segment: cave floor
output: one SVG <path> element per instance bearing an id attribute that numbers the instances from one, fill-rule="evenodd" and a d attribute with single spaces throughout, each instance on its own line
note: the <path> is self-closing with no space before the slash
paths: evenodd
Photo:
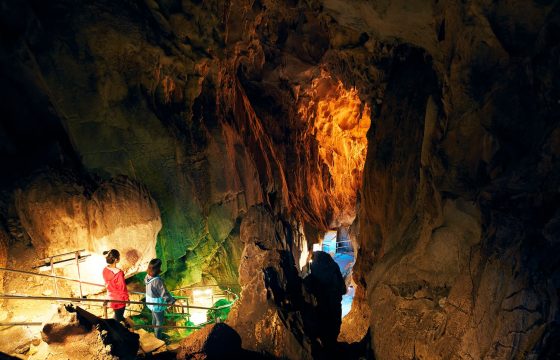
<path id="1" fill-rule="evenodd" d="M 47 322 L 56 314 L 60 303 L 55 301 L 9 300 L 1 300 L 0 313 L 0 323 L 40 323 Z M 4 288 L 4 294 L 11 295 L 56 296 L 53 280 L 47 278 L 23 274 L 5 273 Z M 43 326 L 19 326 L 6 326 L 0 327 L 0 352 L 13 353 L 16 348 L 22 344 L 27 344 L 33 340 L 38 341 L 41 337 L 40 332 Z M 7 268 L 29 271 L 36 271 L 31 268 L 36 265 L 39 258 L 33 248 L 17 242 L 10 249 L 8 259 Z M 57 281 L 59 296 L 68 297 L 76 296 L 73 289 L 62 281 Z M 81 304 L 81 307 L 98 316 L 102 316 L 103 311 L 101 306 Z"/>

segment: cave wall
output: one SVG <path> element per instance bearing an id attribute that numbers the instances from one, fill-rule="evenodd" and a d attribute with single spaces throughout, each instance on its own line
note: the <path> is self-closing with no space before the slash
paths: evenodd
<path id="1" fill-rule="evenodd" d="M 236 282 L 240 245 L 238 238 L 239 216 L 262 197 L 254 162 L 235 128 L 217 118 L 214 81 L 208 69 L 216 65 L 208 51 L 219 47 L 220 37 L 214 32 L 218 22 L 219 4 L 163 4 L 161 9 L 155 1 L 144 4 L 101 2 L 88 4 L 63 1 L 55 4 L 9 1 L 2 19 L 6 35 L 3 40 L 2 78 L 29 97 L 38 110 L 26 112 L 26 97 L 12 97 L 12 103 L 3 105 L 7 108 L 6 136 L 19 142 L 13 146 L 6 146 L 3 156 L 15 164 L 31 159 L 36 163 L 12 175 L 17 180 L 6 185 L 5 217 L 24 223 L 30 212 L 38 211 L 37 201 L 25 198 L 29 192 L 17 177 L 32 176 L 36 171 L 47 172 L 53 167 L 76 172 L 83 182 L 97 184 L 115 177 L 126 176 L 145 186 L 160 208 L 162 227 L 158 235 L 157 255 L 176 270 L 185 284 L 201 281 L 203 273 L 215 275 L 209 281 Z M 54 155 L 45 160 L 29 150 L 42 145 L 25 133 L 33 129 L 36 116 L 52 122 L 60 141 L 48 147 L 55 148 Z M 104 226 L 104 218 L 89 212 L 90 220 Z M 33 232 L 45 232 L 51 229 L 35 222 Z M 33 236 L 36 244 L 50 241 L 49 236 Z M 64 203 L 64 192 L 51 200 Z M 70 215 L 79 224 L 80 211 Z M 10 189 L 20 189 L 15 198 L 10 193 Z M 88 229 L 83 223 L 79 230 L 88 234 Z M 19 230 L 27 232 L 30 226 L 22 225 Z M 17 215 L 11 210 L 18 201 Z M 68 236 L 75 242 L 82 237 Z"/>
<path id="2" fill-rule="evenodd" d="M 559 250 L 553 229 L 557 221 L 557 177 L 560 169 L 555 145 L 558 141 L 558 67 L 549 65 L 558 61 L 558 43 L 552 35 L 558 25 L 559 8 L 554 2 L 492 4 L 481 2 L 465 4 L 442 4 L 417 8 L 395 2 L 374 4 L 367 14 L 354 12 L 365 9 L 365 3 L 357 2 L 338 19 L 372 27 L 380 37 L 414 45 L 402 54 L 386 77 L 387 85 L 379 116 L 370 130 L 360 214 L 360 247 L 355 272 L 357 282 L 367 286 L 366 301 L 371 309 L 369 324 L 376 358 L 554 358 L 558 356 L 558 261 L 549 255 Z M 411 26 L 422 18 L 426 22 L 418 26 Z"/>
<path id="3" fill-rule="evenodd" d="M 52 255 L 63 254 L 82 249 L 99 255 L 108 250 L 115 248 L 121 253 L 120 267 L 129 275 L 146 269 L 150 260 L 155 257 L 156 237 L 161 228 L 161 219 L 159 209 L 146 187 L 122 176 L 104 182 L 90 194 L 78 180 L 67 175 L 53 173 L 48 173 L 40 175 L 22 189 L 15 190 L 15 206 L 21 226 L 29 237 L 38 260 Z"/>
<path id="4" fill-rule="evenodd" d="M 157 255 L 178 274 L 185 284 L 199 281 L 208 273 L 226 283 L 235 282 L 237 265 L 242 246 L 238 234 L 241 217 L 252 204 L 267 203 L 298 229 L 306 227 L 319 235 L 337 222 L 338 203 L 344 203 L 344 211 L 353 217 L 352 201 L 331 198 L 324 193 L 336 193 L 329 167 L 321 157 L 311 122 L 306 122 L 300 113 L 303 104 L 310 115 L 318 111 L 311 103 L 319 102 L 312 84 L 325 70 L 319 65 L 329 48 L 328 27 L 316 10 L 304 4 L 286 8 L 284 3 L 239 1 L 234 3 L 210 2 L 148 1 L 136 4 L 105 1 L 82 3 L 62 1 L 49 5 L 36 1 L 5 1 L 2 73 L 3 82 L 11 85 L 1 90 L 8 100 L 2 110 L 8 115 L 0 133 L 7 141 L 2 148 L 2 154 L 9 162 L 10 176 L 5 178 L 2 206 L 5 222 L 12 223 L 12 235 L 25 236 L 26 232 L 15 209 L 14 190 L 24 188 L 26 178 L 52 169 L 72 172 L 92 189 L 109 179 L 124 175 L 145 186 L 158 205 L 162 221 L 157 244 Z M 338 77 L 328 79 L 331 90 L 341 86 Z M 293 247 L 295 254 L 302 251 L 303 241 Z M 348 46 L 344 37 L 336 39 L 342 48 Z M 356 108 L 361 112 L 367 104 L 365 100 Z M 29 128 L 45 135 L 27 134 Z M 353 84 L 342 84 L 349 90 Z"/>

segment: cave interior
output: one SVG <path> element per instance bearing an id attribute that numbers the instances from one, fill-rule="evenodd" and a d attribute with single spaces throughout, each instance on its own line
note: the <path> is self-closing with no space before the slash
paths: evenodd
<path id="1" fill-rule="evenodd" d="M 459 1 L 415 0 L 150 0 L 140 1 L 0 0 L 0 359 L 405 359 L 560 359 L 560 36 L 560 2 L 556 0 Z M 163 338 L 156 338 L 146 295 L 146 273 L 151 259 L 161 259 L 161 279 L 177 301 L 165 310 Z M 129 295 L 124 322 L 114 321 L 103 274 L 107 262 L 104 252 L 116 248 Z"/>

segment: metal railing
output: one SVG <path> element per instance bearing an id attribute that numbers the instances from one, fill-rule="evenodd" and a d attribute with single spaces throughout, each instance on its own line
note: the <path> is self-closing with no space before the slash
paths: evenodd
<path id="1" fill-rule="evenodd" d="M 226 298 L 231 302 L 225 305 L 214 307 L 199 306 L 189 304 L 189 297 L 177 296 L 177 300 L 186 300 L 186 304 L 165 304 L 140 301 L 104 299 L 87 298 L 82 295 L 80 298 L 53 296 L 10 295 L 4 294 L 0 294 L 0 299 L 13 300 L 52 301 L 75 303 L 82 303 L 93 302 L 87 306 L 99 307 L 103 307 L 103 314 L 104 318 L 108 318 L 108 311 L 107 307 L 108 303 L 121 303 L 137 305 L 152 305 L 167 306 L 169 311 L 176 316 L 178 315 L 185 316 L 189 319 L 191 315 L 189 309 L 208 310 L 218 311 L 232 306 L 234 302 L 238 300 L 238 295 L 228 289 L 221 294 L 216 295 L 217 297 Z M 79 282 L 81 290 L 81 284 L 90 285 L 105 288 L 105 285 L 88 282 L 63 276 L 43 274 L 29 271 L 12 269 L 0 267 L 0 271 L 30 275 L 50 278 L 73 282 Z M 0 326 L 37 326 L 43 323 L 0 323 Z M 165 327 L 186 328 L 198 329 L 212 322 L 207 322 L 194 326 L 174 326 L 170 325 Z M 202 287 L 190 287 L 191 291 L 198 288 L 205 288 L 219 285 L 211 285 Z M 189 287 L 178 289 L 174 292 L 180 292 L 189 290 Z M 134 327 L 154 327 L 151 325 L 134 325 Z M 142 311 L 131 309 L 126 310 L 140 314 Z M 131 291 L 128 293 L 146 295 L 142 292 L 135 292 Z M 102 303 L 102 305 L 95 305 L 95 303 Z M 214 297 L 212 297 L 212 303 L 214 303 Z"/>
<path id="2" fill-rule="evenodd" d="M 79 282 L 79 283 L 88 285 L 101 287 L 105 288 L 105 285 L 94 283 L 89 282 L 78 279 L 69 278 L 64 276 L 43 274 L 39 273 L 22 270 L 10 269 L 8 268 L 0 267 L 0 271 L 30 275 L 64 280 L 72 282 Z"/>
<path id="3" fill-rule="evenodd" d="M 226 299 L 228 301 L 236 301 L 236 294 L 226 285 L 213 285 L 201 286 L 186 287 L 175 289 L 171 292 L 176 299 L 186 300 L 188 306 L 191 296 L 194 301 L 194 292 L 198 289 L 206 289 L 210 288 L 215 287 L 219 288 L 220 292 L 213 291 L 208 296 L 213 304 L 218 300 L 222 299 Z M 225 287 L 227 289 L 221 289 Z"/>
<path id="4" fill-rule="evenodd" d="M 334 241 L 334 244 L 330 244 L 325 242 L 322 243 L 322 247 L 323 251 L 327 252 L 331 253 L 330 252 L 334 251 L 335 253 L 339 252 L 340 249 L 348 249 L 349 251 L 353 251 L 353 248 L 351 244 L 351 240 L 341 240 L 339 241 Z"/>
<path id="5" fill-rule="evenodd" d="M 344 248 L 347 248 L 352 249 L 351 242 L 352 244 L 351 240 L 342 240 L 340 241 L 336 241 L 336 250 Z M 341 245 L 342 244 L 344 245 Z"/>
<path id="6" fill-rule="evenodd" d="M 80 270 L 80 262 L 86 257 L 90 256 L 89 254 L 85 255 L 80 254 L 86 250 L 84 249 L 74 251 L 55 255 L 39 260 L 44 263 L 33 268 L 36 269 L 40 269 L 44 267 L 49 268 L 52 276 L 53 276 L 53 280 L 55 292 L 56 295 L 59 295 L 57 280 L 55 272 L 55 265 L 60 264 L 67 263 L 71 261 L 75 261 L 78 277 L 80 296 L 81 297 L 83 296 L 82 285 Z M 55 261 L 55 259 L 70 255 L 74 255 L 71 258 Z"/>
<path id="7" fill-rule="evenodd" d="M 8 268 L 0 267 L 0 271 L 30 275 L 50 278 L 68 281 L 71 282 L 77 282 L 81 284 L 99 287 L 106 289 L 106 285 L 94 283 L 77 279 L 67 277 L 58 275 L 51 275 L 22 270 L 12 269 Z M 146 293 L 141 292 L 129 291 L 129 294 L 134 294 L 143 295 Z M 81 294 L 82 298 L 84 296 Z"/>
<path id="8" fill-rule="evenodd" d="M 104 311 L 104 318 L 107 318 L 107 308 L 106 304 L 111 302 L 116 303 L 154 305 L 172 307 L 180 307 L 189 309 L 210 310 L 218 311 L 232 306 L 233 303 L 215 307 L 208 307 L 192 305 L 172 304 L 124 300 L 100 299 L 83 298 L 38 296 L 22 295 L 12 295 L 0 294 L 0 299 L 15 300 L 49 301 L 62 301 L 72 303 L 81 303 L 92 302 L 103 303 Z M 205 325 L 206 325 L 212 322 L 207 322 L 194 326 L 178 326 L 170 325 L 164 327 L 187 328 L 198 329 Z M 0 323 L 0 326 L 13 326 L 20 325 L 24 326 L 31 325 L 38 325 L 43 323 Z M 133 325 L 133 327 L 154 327 L 150 325 Z M 185 315 L 190 316 L 187 311 Z"/>
<path id="9" fill-rule="evenodd" d="M 46 301 L 51 300 L 64 301 L 74 303 L 90 302 L 111 303 L 139 304 L 144 305 L 170 306 L 181 307 L 206 310 L 220 310 L 230 306 L 230 304 L 217 307 L 206 307 L 202 306 L 186 305 L 170 303 L 159 303 L 138 301 L 124 300 L 82 298 L 62 297 L 39 296 L 25 295 L 12 295 L 0 294 L 0 299 L 15 300 L 44 300 Z"/>

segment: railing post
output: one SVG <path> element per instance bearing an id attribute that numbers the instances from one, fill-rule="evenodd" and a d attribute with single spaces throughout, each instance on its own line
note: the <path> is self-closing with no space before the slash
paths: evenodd
<path id="1" fill-rule="evenodd" d="M 80 298 L 83 298 L 82 284 L 81 279 L 80 269 L 79 262 L 80 255 L 78 254 L 81 252 L 77 251 L 75 253 L 75 257 L 77 269 L 77 271 L 79 283 Z"/>
<path id="2" fill-rule="evenodd" d="M 53 265 L 54 258 L 52 257 L 51 256 L 50 261 L 51 275 L 53 276 L 54 287 L 55 293 L 57 297 L 59 294 L 57 284 L 56 277 L 54 277 L 55 275 L 56 276 L 54 268 L 54 263 Z"/>
<path id="3" fill-rule="evenodd" d="M 186 296 L 186 301 L 187 315 L 188 313 L 187 318 L 187 322 L 190 322 L 190 317 L 191 315 L 189 305 L 189 298 L 190 297 Z"/>

